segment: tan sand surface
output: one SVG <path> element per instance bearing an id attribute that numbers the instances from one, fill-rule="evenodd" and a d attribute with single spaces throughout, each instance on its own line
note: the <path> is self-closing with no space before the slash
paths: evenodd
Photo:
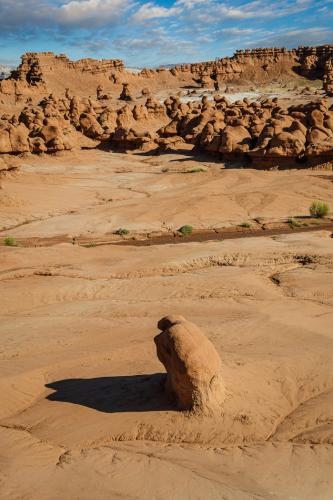
<path id="1" fill-rule="evenodd" d="M 238 224 L 257 217 L 272 220 L 308 214 L 309 205 L 316 198 L 330 203 L 333 198 L 332 172 L 306 170 L 266 171 L 243 168 L 226 168 L 222 163 L 215 163 L 209 158 L 178 154 L 157 156 L 117 154 L 93 150 L 52 158 L 46 157 L 42 159 L 31 157 L 22 160 L 20 173 L 5 177 L 0 192 L 0 233 L 23 237 L 64 235 L 100 235 L 117 230 L 120 226 L 138 232 L 157 230 L 177 229 L 184 224 L 190 224 L 197 228 L 209 228 Z M 192 172 L 200 167 L 205 172 Z"/>
<path id="2" fill-rule="evenodd" d="M 0 246 L 0 498 L 5 500 L 142 499 L 275 499 L 331 499 L 333 490 L 333 240 L 329 231 L 200 243 L 141 247 L 115 245 L 86 248 L 68 243 L 34 248 Z M 121 226 L 137 230 L 173 228 L 188 222 L 199 228 L 238 223 L 253 217 L 276 220 L 292 215 L 305 215 L 312 199 L 333 200 L 333 185 L 329 172 L 308 171 L 262 172 L 251 169 L 228 169 L 203 160 L 204 173 L 181 173 L 198 163 L 191 157 L 176 155 L 151 157 L 86 151 L 74 157 L 23 159 L 21 171 L 3 177 L 1 193 L 1 223 L 4 235 L 23 236 L 102 234 Z M 227 397 L 217 417 L 197 417 L 178 411 L 163 392 L 164 370 L 156 355 L 154 341 L 157 320 L 168 314 L 181 314 L 204 330 L 221 357 Z"/>

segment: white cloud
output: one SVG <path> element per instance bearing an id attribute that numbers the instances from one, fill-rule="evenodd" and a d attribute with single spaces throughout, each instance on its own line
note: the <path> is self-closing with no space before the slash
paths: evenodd
<path id="1" fill-rule="evenodd" d="M 262 30 L 253 29 L 249 29 L 233 27 L 231 28 L 225 28 L 217 31 L 216 33 L 223 33 L 231 35 L 235 35 L 235 36 L 252 34 L 260 31 Z"/>
<path id="2" fill-rule="evenodd" d="M 329 43 L 332 43 L 333 38 L 331 29 L 324 27 L 318 27 L 320 28 L 296 29 L 282 29 L 276 31 L 269 36 L 266 36 L 252 40 L 248 45 L 259 47 L 284 46 L 289 48 L 293 48 L 302 45 L 317 45 Z"/>
<path id="3" fill-rule="evenodd" d="M 127 0 L 73 0 L 60 6 L 60 7 L 57 11 L 59 21 L 64 23 L 78 25 L 94 26 L 103 25 L 118 20 L 121 15 L 130 7 L 130 2 Z"/>
<path id="4" fill-rule="evenodd" d="M 159 18 L 164 18 L 173 16 L 178 14 L 181 12 L 181 8 L 175 7 L 167 8 L 162 6 L 158 6 L 151 2 L 142 5 L 133 16 L 132 18 L 134 22 L 142 22 L 150 19 Z"/>

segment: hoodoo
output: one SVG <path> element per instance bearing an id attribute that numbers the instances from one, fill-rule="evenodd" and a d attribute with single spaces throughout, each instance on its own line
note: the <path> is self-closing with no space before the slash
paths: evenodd
<path id="1" fill-rule="evenodd" d="M 190 410 L 196 414 L 210 414 L 221 411 L 222 406 L 225 396 L 225 389 L 221 371 L 221 360 L 214 346 L 195 324 L 188 321 L 180 315 L 172 315 L 162 318 L 158 323 L 158 328 L 162 331 L 154 339 L 156 345 L 158 358 L 165 367 L 167 371 L 166 391 L 177 400 L 178 407 L 183 410 Z"/>

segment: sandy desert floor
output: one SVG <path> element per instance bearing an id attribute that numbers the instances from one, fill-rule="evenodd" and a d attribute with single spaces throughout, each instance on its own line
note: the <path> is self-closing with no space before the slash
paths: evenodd
<path id="1" fill-rule="evenodd" d="M 143 247 L 112 245 L 86 248 L 69 242 L 46 247 L 0 247 L 1 331 L 0 360 L 0 497 L 7 500 L 140 499 L 320 499 L 332 499 L 333 427 L 333 241 L 330 231 L 322 231 L 224 241 Z M 73 156 L 21 159 L 22 169 L 3 178 L 0 192 L 1 236 L 28 237 L 102 235 L 121 227 L 134 231 L 162 231 L 188 223 L 199 228 L 226 226 L 257 218 L 273 222 L 289 216 L 305 215 L 313 198 L 333 203 L 332 173 L 323 171 L 265 171 L 226 168 L 210 160 L 183 155 L 148 156 L 112 154 L 101 151 L 85 151 Z M 169 313 L 179 313 L 200 326 L 217 348 L 222 360 L 228 398 L 217 418 L 199 418 L 177 411 L 163 393 L 164 370 L 156 356 L 153 340 L 158 319 Z M 205 172 L 187 172 L 200 166 Z"/>

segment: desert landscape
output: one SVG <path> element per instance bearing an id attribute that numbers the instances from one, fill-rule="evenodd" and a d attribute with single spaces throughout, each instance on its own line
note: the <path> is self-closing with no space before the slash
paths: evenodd
<path id="1" fill-rule="evenodd" d="M 237 50 L 233 56 L 195 63 L 131 71 L 121 59 L 73 59 L 50 52 L 26 52 L 20 65 L 0 81 L 0 472 L 0 498 L 5 500 L 142 499 L 170 500 L 333 499 L 333 144 L 333 44 L 293 48 L 264 48 Z"/>

